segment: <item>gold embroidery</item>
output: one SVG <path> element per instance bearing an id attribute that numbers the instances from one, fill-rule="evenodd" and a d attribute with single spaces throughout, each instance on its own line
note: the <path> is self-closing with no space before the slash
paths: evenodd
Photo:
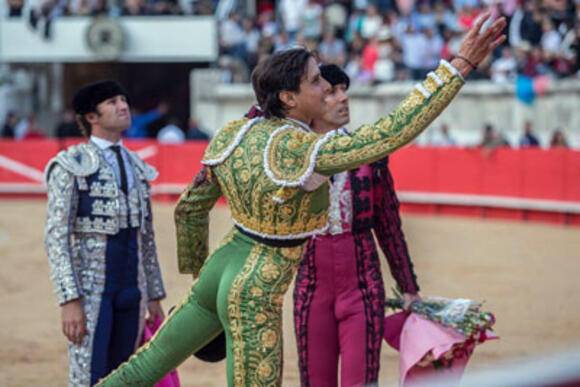
<path id="1" fill-rule="evenodd" d="M 261 245 L 255 245 L 250 252 L 243 267 L 235 278 L 228 294 L 228 315 L 233 342 L 233 377 L 235 386 L 269 386 L 281 384 L 282 362 L 282 303 L 286 292 L 294 276 L 298 261 L 293 259 L 297 251 L 302 251 L 302 247 L 290 248 L 272 248 Z"/>

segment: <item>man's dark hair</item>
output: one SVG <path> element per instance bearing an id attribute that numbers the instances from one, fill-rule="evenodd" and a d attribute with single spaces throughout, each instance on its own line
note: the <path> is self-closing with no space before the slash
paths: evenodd
<path id="1" fill-rule="evenodd" d="M 258 103 L 262 109 L 266 118 L 275 117 L 284 118 L 287 108 L 279 97 L 279 93 L 283 91 L 293 91 L 298 92 L 301 80 L 306 71 L 307 61 L 314 55 L 309 51 L 302 48 L 296 48 L 277 52 L 256 67 L 252 74 L 252 84 Z"/>
<path id="2" fill-rule="evenodd" d="M 334 64 L 325 64 L 318 67 L 320 68 L 321 76 L 333 86 L 333 87 L 340 84 L 344 84 L 348 90 L 350 83 L 350 79 L 346 73 L 338 66 Z"/>

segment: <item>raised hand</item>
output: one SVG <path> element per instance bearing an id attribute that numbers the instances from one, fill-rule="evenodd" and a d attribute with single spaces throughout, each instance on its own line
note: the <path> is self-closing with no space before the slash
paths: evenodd
<path id="1" fill-rule="evenodd" d="M 456 56 L 451 63 L 461 74 L 465 77 L 478 66 L 480 62 L 496 48 L 502 44 L 506 40 L 506 36 L 501 33 L 507 25 L 506 19 L 502 17 L 493 22 L 485 31 L 481 31 L 483 25 L 490 18 L 490 13 L 486 12 L 468 32 L 463 40 Z"/>

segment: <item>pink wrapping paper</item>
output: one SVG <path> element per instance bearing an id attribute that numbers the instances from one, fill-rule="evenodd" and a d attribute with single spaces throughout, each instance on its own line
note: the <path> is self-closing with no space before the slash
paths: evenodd
<path id="1" fill-rule="evenodd" d="M 444 375 L 449 378 L 449 385 L 458 385 L 470 356 L 454 359 L 452 366 L 448 368 L 421 367 L 417 365 L 430 351 L 434 359 L 439 359 L 456 344 L 466 342 L 464 336 L 452 329 L 443 327 L 411 312 L 408 316 L 404 311 L 385 317 L 385 331 L 384 338 L 391 346 L 400 352 L 400 376 L 399 380 L 400 386 L 409 386 L 420 379 L 433 375 Z M 497 339 L 498 337 L 488 330 L 480 342 L 490 339 Z"/>
<path id="2" fill-rule="evenodd" d="M 178 375 L 177 370 L 174 370 L 157 383 L 154 387 L 180 387 L 180 383 Z M 151 328 L 146 322 L 145 324 L 143 339 L 142 345 L 149 341 L 161 325 L 162 321 L 158 318 L 156 318 Z"/>

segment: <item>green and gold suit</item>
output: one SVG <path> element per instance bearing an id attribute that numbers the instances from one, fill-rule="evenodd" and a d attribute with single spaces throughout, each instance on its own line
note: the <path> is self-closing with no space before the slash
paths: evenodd
<path id="1" fill-rule="evenodd" d="M 150 386 L 225 330 L 226 337 L 228 382 L 230 386 L 263 386 L 280 385 L 282 377 L 282 300 L 294 276 L 304 246 L 300 241 L 326 228 L 329 200 L 328 177 L 339 172 L 377 161 L 414 139 L 441 113 L 465 83 L 455 69 L 445 61 L 410 93 L 394 112 L 371 125 L 362 126 L 349 134 L 336 131 L 320 136 L 293 120 L 256 118 L 232 122 L 218 132 L 207 148 L 202 161 L 204 166 L 182 195 L 175 211 L 178 245 L 179 270 L 183 273 L 192 273 L 197 279 L 181 304 L 173 311 L 152 340 L 140 349 L 130 360 L 101 382 L 102 386 Z M 235 226 L 208 258 L 208 214 L 222 194 L 228 200 Z M 256 240 L 279 241 L 278 247 Z"/>

